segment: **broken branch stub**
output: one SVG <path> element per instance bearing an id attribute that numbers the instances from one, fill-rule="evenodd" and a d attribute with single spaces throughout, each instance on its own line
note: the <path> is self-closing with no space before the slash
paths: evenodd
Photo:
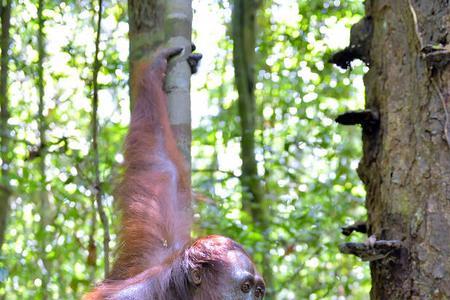
<path id="1" fill-rule="evenodd" d="M 335 119 L 336 122 L 343 125 L 355 125 L 360 124 L 362 127 L 364 132 L 369 134 L 373 134 L 378 130 L 380 121 L 379 120 L 379 113 L 376 111 L 370 110 L 356 111 L 350 111 L 340 115 Z"/>
<path id="2" fill-rule="evenodd" d="M 430 67 L 437 70 L 441 70 L 445 68 L 450 62 L 450 45 L 442 45 L 438 44 L 440 45 L 428 45 L 424 47 L 420 50 L 423 55 L 425 60 Z"/>
<path id="3" fill-rule="evenodd" d="M 402 246 L 401 242 L 397 240 L 378 240 L 373 243 L 373 245 L 366 243 L 356 243 L 352 242 L 340 244 L 339 247 L 339 251 L 344 254 L 349 254 L 354 255 L 360 257 L 364 261 L 373 261 L 377 260 L 382 259 L 393 253 L 397 250 L 399 250 Z"/>
<path id="4" fill-rule="evenodd" d="M 367 223 L 363 221 L 360 221 L 348 226 L 342 227 L 341 226 L 341 231 L 345 236 L 349 236 L 354 232 L 367 233 Z"/>
<path id="5" fill-rule="evenodd" d="M 344 49 L 334 54 L 328 61 L 344 69 L 348 69 L 350 67 L 352 60 L 359 59 L 368 65 L 370 65 L 370 51 L 371 41 L 373 33 L 373 22 L 372 17 L 366 16 L 357 23 L 352 26 L 350 34 L 350 44 Z"/>

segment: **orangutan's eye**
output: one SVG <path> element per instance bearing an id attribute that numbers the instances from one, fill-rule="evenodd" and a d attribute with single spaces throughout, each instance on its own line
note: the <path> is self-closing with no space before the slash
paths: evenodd
<path id="1" fill-rule="evenodd" d="M 264 287 L 258 286 L 256 289 L 255 293 L 255 297 L 257 298 L 261 298 L 260 297 L 262 298 L 264 295 L 265 291 Z"/>
<path id="2" fill-rule="evenodd" d="M 241 286 L 241 291 L 245 293 L 249 293 L 251 288 L 250 283 L 248 282 L 244 282 Z"/>

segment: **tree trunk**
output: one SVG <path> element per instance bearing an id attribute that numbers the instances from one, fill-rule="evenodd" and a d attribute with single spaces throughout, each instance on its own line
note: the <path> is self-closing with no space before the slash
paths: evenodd
<path id="1" fill-rule="evenodd" d="M 239 96 L 238 103 L 241 131 L 241 148 L 242 174 L 240 178 L 243 192 L 242 199 L 242 203 L 245 210 L 249 212 L 256 227 L 260 233 L 268 229 L 267 208 L 264 202 L 264 191 L 262 179 L 258 174 L 257 163 L 255 156 L 256 105 L 255 92 L 255 56 L 256 34 L 256 15 L 259 4 L 259 1 L 251 0 L 236 0 L 233 2 L 232 21 L 233 61 L 235 73 L 235 82 Z M 272 276 L 272 269 L 270 265 L 268 255 L 264 255 L 263 270 L 263 276 L 269 286 Z"/>
<path id="2" fill-rule="evenodd" d="M 133 78 L 133 64 L 143 59 L 149 59 L 158 47 L 167 46 L 177 46 L 186 48 L 183 55 L 172 60 L 166 79 L 166 91 L 168 95 L 168 107 L 171 124 L 177 140 L 178 145 L 186 160 L 190 165 L 191 127 L 190 100 L 190 80 L 191 72 L 186 60 L 191 51 L 192 15 L 192 9 L 191 0 L 129 0 L 129 18 L 130 30 L 129 34 L 130 42 L 130 83 L 131 104 L 134 103 L 133 82 L 138 79 Z"/>
<path id="3" fill-rule="evenodd" d="M 241 182 L 244 194 L 250 198 L 242 204 L 252 216 L 255 222 L 261 223 L 263 214 L 262 202 L 263 198 L 263 191 L 261 181 L 257 172 L 257 163 L 255 157 L 256 104 L 254 91 L 255 87 L 255 59 L 256 27 L 256 2 L 252 0 L 248 1 L 242 0 L 235 0 L 233 5 L 232 22 L 233 56 L 233 61 L 235 72 L 235 83 L 239 94 L 238 103 L 241 131 L 241 149 L 242 169 Z"/>
<path id="4" fill-rule="evenodd" d="M 46 164 L 47 151 L 46 138 L 47 124 L 44 114 L 45 105 L 44 94 L 44 71 L 43 64 L 45 56 L 45 45 L 44 28 L 45 24 L 43 16 L 43 12 L 45 5 L 44 0 L 39 0 L 37 10 L 38 24 L 37 43 L 38 56 L 37 69 L 37 86 L 39 102 L 38 107 L 38 115 L 37 115 L 39 135 L 40 140 L 39 151 L 38 167 L 40 175 L 39 185 L 40 183 L 39 197 L 40 201 L 39 205 L 40 223 L 40 227 L 38 233 L 38 241 L 40 249 L 39 249 L 43 264 L 42 273 L 42 285 L 40 289 L 40 298 L 44 300 L 48 299 L 49 294 L 48 287 L 51 276 L 51 267 L 45 249 L 49 241 L 49 235 L 47 231 L 46 226 L 50 224 L 50 213 L 51 213 L 47 190 L 46 189 L 47 182 L 46 169 L 47 169 Z"/>
<path id="5" fill-rule="evenodd" d="M 1 22 L 1 35 L 0 39 L 1 55 L 0 92 L 0 136 L 1 140 L 0 145 L 0 157 L 1 161 L 0 165 L 1 169 L 0 172 L 1 176 L 0 181 L 0 257 L 2 252 L 1 249 L 4 241 L 8 215 L 9 213 L 9 200 L 11 193 L 9 182 L 9 165 L 10 161 L 9 154 L 9 135 L 10 135 L 8 123 L 9 115 L 8 108 L 9 104 L 8 93 L 8 86 L 9 56 L 8 52 L 10 44 L 10 35 L 9 31 L 10 27 L 11 1 L 2 1 L 0 8 Z"/>
<path id="6" fill-rule="evenodd" d="M 402 241 L 402 249 L 388 256 L 371 262 L 372 283 L 371 299 L 450 299 L 450 145 L 448 133 L 449 128 L 450 86 L 449 50 L 445 48 L 449 43 L 450 11 L 448 1 L 434 0 L 430 1 L 402 0 L 396 1 L 372 0 L 366 2 L 366 15 L 372 17 L 373 31 L 370 47 L 370 70 L 365 76 L 367 108 L 379 111 L 380 123 L 379 130 L 373 133 L 363 130 L 364 156 L 358 170 L 367 190 L 366 204 L 368 211 L 369 234 L 375 234 L 377 239 Z"/>

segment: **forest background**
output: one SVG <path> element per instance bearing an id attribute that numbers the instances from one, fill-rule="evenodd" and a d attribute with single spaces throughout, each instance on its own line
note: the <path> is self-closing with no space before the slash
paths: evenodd
<path id="1" fill-rule="evenodd" d="M 344 111 L 362 109 L 364 105 L 364 88 L 361 77 L 368 68 L 359 61 L 353 62 L 351 72 L 342 70 L 327 63 L 332 53 L 348 45 L 350 27 L 362 17 L 363 1 L 340 1 L 266 0 L 258 7 L 255 70 L 256 106 L 255 159 L 266 205 L 264 228 L 255 225 L 249 212 L 241 207 L 250 192 L 241 187 L 242 163 L 240 156 L 241 133 L 233 68 L 233 44 L 231 38 L 232 5 L 228 0 L 194 0 L 193 40 L 204 57 L 199 73 L 192 78 L 192 179 L 195 192 L 196 225 L 193 236 L 217 233 L 229 236 L 243 244 L 255 259 L 261 270 L 270 277 L 269 294 L 275 299 L 368 299 L 370 284 L 368 265 L 353 257 L 339 254 L 338 244 L 348 241 L 363 241 L 362 235 L 345 238 L 339 228 L 365 218 L 364 198 L 365 192 L 356 172 L 361 153 L 361 136 L 359 127 L 338 127 L 332 119 Z M 112 195 L 120 174 L 122 143 L 129 122 L 128 67 L 129 56 L 127 7 L 124 1 L 102 1 L 100 32 L 98 28 L 98 1 L 19 0 L 2 2 L 2 19 L 5 20 L 6 6 L 11 3 L 9 51 L 3 52 L 6 33 L 2 30 L 2 79 L 7 74 L 8 84 L 2 84 L 2 104 L 8 103 L 7 111 L 2 105 L 2 165 L 9 167 L 2 171 L 1 187 L 10 189 L 8 221 L 0 253 L 0 299 L 77 299 L 102 277 L 107 262 L 113 258 L 118 224 Z M 111 240 L 105 260 L 104 236 L 107 231 Z M 95 200 L 97 194 L 102 200 L 100 211 Z M 94 94 L 98 94 L 98 108 L 94 103 Z M 99 132 L 95 139 L 93 123 Z"/>

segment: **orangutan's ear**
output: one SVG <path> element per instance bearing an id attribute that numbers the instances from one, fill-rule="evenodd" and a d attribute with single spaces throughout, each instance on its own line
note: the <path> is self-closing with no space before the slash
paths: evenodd
<path id="1" fill-rule="evenodd" d="M 202 270 L 199 268 L 191 268 L 189 272 L 189 280 L 194 286 L 198 286 L 201 284 L 202 280 Z"/>

